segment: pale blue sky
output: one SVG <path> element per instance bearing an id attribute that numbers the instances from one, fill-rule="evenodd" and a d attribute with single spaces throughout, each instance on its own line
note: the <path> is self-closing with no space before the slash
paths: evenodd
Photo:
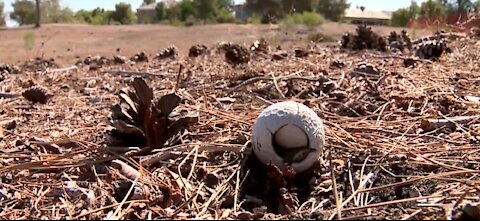
<path id="1" fill-rule="evenodd" d="M 133 8 L 139 7 L 144 0 L 60 0 L 61 4 L 68 6 L 75 11 L 81 9 L 92 9 L 98 7 L 109 9 L 113 9 L 116 3 L 121 2 L 127 2 L 131 4 Z M 386 10 L 393 11 L 399 8 L 409 6 L 411 0 L 347 0 L 352 6 L 361 5 L 373 10 Z M 5 11 L 8 12 L 12 11 L 11 5 L 14 0 L 2 0 L 5 4 Z M 235 0 L 236 3 L 244 2 L 246 0 Z M 417 2 L 422 2 L 422 0 L 418 0 Z"/>

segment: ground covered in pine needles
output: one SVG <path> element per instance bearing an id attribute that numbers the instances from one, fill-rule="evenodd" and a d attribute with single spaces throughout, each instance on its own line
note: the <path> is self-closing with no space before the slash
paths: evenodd
<path id="1" fill-rule="evenodd" d="M 464 219 L 478 216 L 480 159 L 480 85 L 479 40 L 473 37 L 452 35 L 446 38 L 449 48 L 436 59 L 419 55 L 412 49 L 401 49 L 403 53 L 365 48 L 361 50 L 337 46 L 321 47 L 312 43 L 309 47 L 274 46 L 265 41 L 247 42 L 243 46 L 227 43 L 194 46 L 190 51 L 180 51 L 171 46 L 154 57 L 142 53 L 126 58 L 121 56 L 84 58 L 71 67 L 60 67 L 45 59 L 30 60 L 19 66 L 1 65 L 0 90 L 0 219 L 306 219 Z M 251 127 L 259 113 L 270 104 L 285 100 L 294 100 L 310 107 L 324 120 L 326 133 L 323 160 L 302 174 L 258 162 L 250 149 Z"/>

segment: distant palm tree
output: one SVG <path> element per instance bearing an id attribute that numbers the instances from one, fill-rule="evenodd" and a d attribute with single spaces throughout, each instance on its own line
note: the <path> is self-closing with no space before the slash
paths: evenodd
<path id="1" fill-rule="evenodd" d="M 40 6 L 40 0 L 36 0 L 36 21 L 35 28 L 40 28 L 41 19 L 39 18 L 41 18 L 41 14 L 39 13 L 41 13 Z"/>

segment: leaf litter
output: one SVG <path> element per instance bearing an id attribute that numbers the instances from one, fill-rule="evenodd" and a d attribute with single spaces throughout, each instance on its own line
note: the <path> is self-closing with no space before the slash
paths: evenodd
<path id="1" fill-rule="evenodd" d="M 479 102 L 480 82 L 478 59 L 479 42 L 473 36 L 460 36 L 455 33 L 436 33 L 432 37 L 411 41 L 405 32 L 379 36 L 364 26 L 358 26 L 356 34 L 345 34 L 340 41 L 340 46 L 325 47 L 312 43 L 305 47 L 286 45 L 275 47 L 265 39 L 239 44 L 223 42 L 213 46 L 197 45 L 184 54 L 172 46 L 163 50 L 151 60 L 143 51 L 130 57 L 117 54 L 111 57 L 89 56 L 72 67 L 60 68 L 51 60 L 34 59 L 20 66 L 1 65 L 0 112 L 0 217 L 4 219 L 330 219 L 465 219 L 478 215 L 480 162 L 478 157 L 480 132 Z M 267 105 L 290 98 L 308 105 L 324 120 L 326 127 L 325 159 L 304 173 L 297 174 L 290 168 L 281 169 L 260 163 L 251 152 L 250 131 L 256 117 Z"/>

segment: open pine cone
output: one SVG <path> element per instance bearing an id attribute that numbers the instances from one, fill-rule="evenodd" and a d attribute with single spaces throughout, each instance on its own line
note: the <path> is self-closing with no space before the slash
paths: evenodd
<path id="1" fill-rule="evenodd" d="M 174 93 L 165 95 L 154 101 L 153 91 L 141 77 L 135 77 L 132 84 L 135 91 L 121 90 L 118 95 L 120 99 L 120 103 L 112 106 L 111 124 L 114 128 L 108 132 L 108 141 L 110 146 L 133 146 L 141 148 L 146 147 L 151 149 L 160 148 L 164 146 L 170 138 L 174 137 L 179 131 L 188 127 L 198 121 L 198 116 L 190 116 L 179 114 L 175 117 L 170 116 L 174 110 L 181 102 L 181 98 Z"/>
<path id="2" fill-rule="evenodd" d="M 251 57 L 250 56 L 250 51 L 245 47 L 241 45 L 237 44 L 231 44 L 225 46 L 225 51 L 226 49 L 225 56 L 226 62 L 234 66 L 240 65 L 241 64 L 245 64 L 249 62 Z"/>
<path id="3" fill-rule="evenodd" d="M 33 86 L 26 89 L 22 92 L 22 96 L 26 99 L 34 103 L 37 103 L 46 104 L 48 101 L 52 96 L 52 95 L 48 93 L 47 89 L 43 88 L 45 87 L 37 86 Z"/>

